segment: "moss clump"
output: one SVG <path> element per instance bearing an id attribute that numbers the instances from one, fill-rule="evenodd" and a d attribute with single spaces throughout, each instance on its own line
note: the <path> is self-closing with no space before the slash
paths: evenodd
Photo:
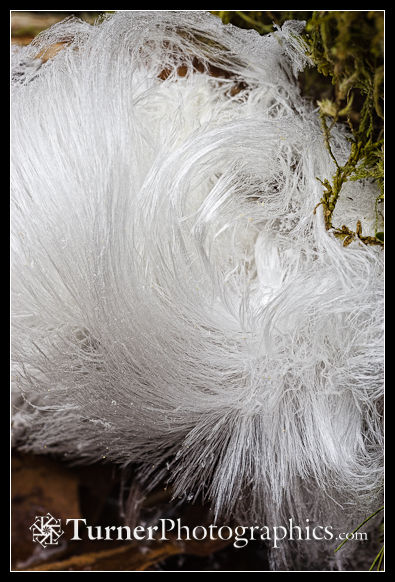
<path id="1" fill-rule="evenodd" d="M 321 202 L 323 206 L 326 228 L 333 229 L 335 235 L 344 239 L 344 244 L 348 244 L 356 237 L 368 244 L 383 245 L 383 233 L 378 233 L 373 237 L 363 237 L 358 226 L 354 232 L 348 229 L 333 227 L 331 220 L 333 211 L 342 186 L 348 180 L 370 179 L 376 182 L 380 190 L 380 194 L 376 200 L 376 215 L 384 199 L 383 110 L 384 88 L 383 63 L 384 29 L 383 12 L 315 12 L 307 23 L 305 36 L 309 47 L 309 53 L 320 74 L 330 77 L 334 90 L 334 98 L 318 101 L 321 111 L 322 124 L 327 146 L 336 164 L 336 172 L 332 179 L 323 181 L 325 189 Z M 343 166 L 339 166 L 330 149 L 330 131 L 332 124 L 342 118 L 346 120 L 351 130 L 351 145 L 349 158 Z M 331 124 L 326 123 L 329 117 Z"/>
<path id="2" fill-rule="evenodd" d="M 382 128 L 383 110 L 383 83 L 384 31 L 383 12 L 346 12 L 336 11 L 334 12 L 315 12 L 307 23 L 305 37 L 309 46 L 310 54 L 320 73 L 331 78 L 334 89 L 333 109 L 336 114 L 342 116 L 352 116 L 355 124 L 366 123 L 366 117 L 373 122 L 372 131 L 379 135 Z M 363 131 L 367 131 L 369 127 L 362 127 Z"/>

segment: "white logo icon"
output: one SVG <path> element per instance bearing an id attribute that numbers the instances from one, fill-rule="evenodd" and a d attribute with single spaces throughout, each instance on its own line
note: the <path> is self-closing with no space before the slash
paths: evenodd
<path id="1" fill-rule="evenodd" d="M 33 542 L 37 542 L 41 544 L 44 549 L 49 545 L 57 545 L 59 539 L 62 535 L 64 533 L 61 528 L 61 520 L 55 518 L 49 513 L 44 516 L 36 516 L 34 523 L 29 528 L 33 533 Z"/>

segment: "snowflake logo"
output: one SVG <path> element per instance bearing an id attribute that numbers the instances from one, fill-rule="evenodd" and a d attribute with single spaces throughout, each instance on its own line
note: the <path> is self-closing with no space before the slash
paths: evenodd
<path id="1" fill-rule="evenodd" d="M 61 520 L 55 518 L 49 513 L 44 516 L 36 516 L 34 523 L 29 528 L 33 534 L 33 542 L 37 542 L 41 544 L 44 549 L 49 545 L 57 545 L 59 539 L 64 533 L 61 528 Z"/>

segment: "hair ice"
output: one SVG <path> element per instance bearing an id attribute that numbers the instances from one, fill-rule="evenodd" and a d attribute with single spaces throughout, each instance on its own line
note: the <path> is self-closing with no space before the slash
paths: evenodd
<path id="1" fill-rule="evenodd" d="M 206 13 L 189 11 L 118 12 L 94 27 L 73 18 L 52 27 L 13 55 L 12 122 L 12 227 L 13 353 L 15 385 L 26 401 L 17 403 L 14 419 L 15 442 L 24 451 L 61 453 L 85 463 L 105 459 L 124 465 L 136 463 L 146 488 L 169 478 L 176 494 L 205 495 L 219 517 L 233 516 L 241 523 L 282 524 L 290 517 L 304 521 L 306 517 L 349 528 L 379 502 L 382 483 L 382 251 L 354 241 L 347 249 L 325 230 L 321 209 L 312 214 L 323 193 L 318 178 L 332 177 L 335 168 L 325 145 L 316 110 L 300 96 L 295 75 L 308 64 L 299 34 L 301 24 L 290 22 L 269 36 L 238 29 Z M 374 228 L 375 185 L 359 182 L 346 184 L 352 205 L 342 198 L 342 223 L 353 228 L 360 217 L 366 234 Z M 333 128 L 333 149 L 340 160 L 346 158 L 349 146 L 344 128 Z M 45 63 L 35 57 L 60 41 L 67 45 Z"/>

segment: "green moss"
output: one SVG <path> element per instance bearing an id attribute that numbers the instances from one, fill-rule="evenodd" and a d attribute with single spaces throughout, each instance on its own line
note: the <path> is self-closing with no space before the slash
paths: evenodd
<path id="1" fill-rule="evenodd" d="M 334 90 L 333 98 L 319 101 L 325 139 L 330 153 L 330 127 L 327 123 L 327 119 L 331 119 L 331 124 L 342 119 L 346 120 L 351 130 L 351 143 L 349 160 L 340 168 L 335 159 L 337 169 L 329 184 L 325 184 L 325 189 L 321 202 L 323 206 L 326 227 L 333 230 L 335 234 L 340 236 L 343 230 L 333 226 L 331 220 L 334 208 L 342 186 L 347 180 L 371 180 L 377 183 L 380 193 L 376 201 L 376 217 L 384 197 L 383 110 L 383 33 L 384 29 L 383 12 L 315 12 L 307 24 L 305 36 L 309 47 L 309 54 L 321 74 L 330 77 Z M 354 239 L 357 235 L 366 244 L 383 245 L 383 236 L 363 237 L 356 231 L 349 232 Z"/>

